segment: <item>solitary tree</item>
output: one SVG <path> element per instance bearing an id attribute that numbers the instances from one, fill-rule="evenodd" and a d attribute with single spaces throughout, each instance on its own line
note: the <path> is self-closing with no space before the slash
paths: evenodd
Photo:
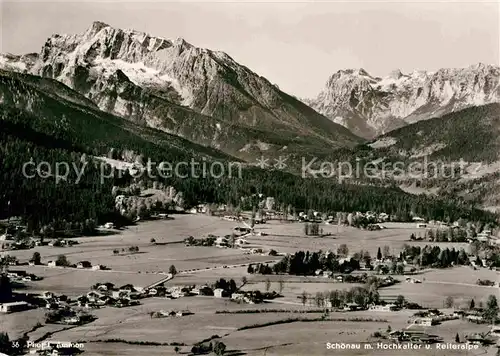
<path id="1" fill-rule="evenodd" d="M 342 244 L 338 247 L 337 251 L 337 254 L 340 256 L 346 257 L 348 254 L 349 250 L 346 244 Z"/>
<path id="2" fill-rule="evenodd" d="M 151 238 L 150 241 L 151 244 L 156 244 L 156 242 L 155 238 Z"/>
<path id="3" fill-rule="evenodd" d="M 169 273 L 173 275 L 174 277 L 177 273 L 177 271 L 175 266 L 173 265 L 172 264 L 169 268 Z"/>
<path id="4" fill-rule="evenodd" d="M 390 256 L 390 247 L 388 245 L 384 245 L 383 250 L 383 256 L 386 257 Z"/>
<path id="5" fill-rule="evenodd" d="M 39 252 L 34 252 L 31 260 L 35 265 L 40 265 L 41 263 L 41 256 Z"/>
<path id="6" fill-rule="evenodd" d="M 324 296 L 321 292 L 317 292 L 314 301 L 316 306 L 319 308 L 324 306 Z"/>
<path id="7" fill-rule="evenodd" d="M 406 301 L 403 295 L 398 295 L 396 299 L 395 304 L 399 307 L 403 307 L 405 305 Z"/>
<path id="8" fill-rule="evenodd" d="M 241 279 L 242 284 L 240 288 L 247 284 L 248 281 L 246 276 L 243 276 Z"/>
<path id="9" fill-rule="evenodd" d="M 213 349 L 214 353 L 218 356 L 220 356 L 224 354 L 226 349 L 226 345 L 222 342 L 216 341 L 214 346 Z"/>
<path id="10" fill-rule="evenodd" d="M 444 307 L 447 308 L 452 308 L 454 304 L 454 300 L 453 297 L 449 296 L 447 297 L 446 298 L 444 302 Z"/>
<path id="11" fill-rule="evenodd" d="M 460 338 L 458 332 L 455 337 L 455 341 L 456 343 L 460 343 Z"/>
<path id="12" fill-rule="evenodd" d="M 247 269 L 247 273 L 251 274 L 254 273 L 254 269 L 252 264 L 250 264 Z"/>
<path id="13" fill-rule="evenodd" d="M 495 322 L 497 318 L 499 310 L 498 301 L 495 295 L 490 295 L 488 298 L 485 309 L 484 314 L 485 319 L 491 323 Z"/>
<path id="14" fill-rule="evenodd" d="M 475 308 L 475 303 L 474 299 L 471 299 L 469 309 L 471 310 Z"/>
<path id="15" fill-rule="evenodd" d="M 304 306 L 305 306 L 306 303 L 308 299 L 308 295 L 304 290 L 301 295 L 301 301 Z"/>
<path id="16" fill-rule="evenodd" d="M 284 286 L 285 283 L 283 279 L 280 279 L 279 282 L 279 293 L 281 294 L 283 290 Z"/>
<path id="17" fill-rule="evenodd" d="M 402 264 L 398 264 L 396 268 L 396 272 L 399 274 L 404 274 L 404 265 Z"/>
<path id="18" fill-rule="evenodd" d="M 377 260 L 381 260 L 382 258 L 382 253 L 380 248 L 379 246 L 377 253 Z"/>
<path id="19" fill-rule="evenodd" d="M 56 265 L 58 266 L 62 266 L 65 267 L 70 265 L 68 264 L 70 264 L 65 255 L 59 255 L 56 261 Z"/>

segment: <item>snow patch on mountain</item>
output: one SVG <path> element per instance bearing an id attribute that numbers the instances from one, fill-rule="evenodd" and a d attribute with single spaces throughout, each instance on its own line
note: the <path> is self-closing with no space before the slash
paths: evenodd
<path id="1" fill-rule="evenodd" d="M 188 89 L 181 86 L 178 80 L 167 74 L 163 73 L 156 69 L 148 67 L 142 62 L 129 63 L 119 59 L 98 58 L 92 62 L 93 66 L 101 70 L 101 74 L 108 78 L 120 70 L 125 74 L 132 83 L 141 87 L 152 87 L 166 85 L 170 85 L 181 97 L 181 105 L 189 106 L 193 100 L 193 95 Z"/>
<path id="2" fill-rule="evenodd" d="M 367 145 L 371 147 L 374 149 L 379 149 L 389 147 L 394 145 L 398 142 L 397 141 L 395 138 L 391 137 L 384 137 L 372 143 L 371 143 Z"/>
<path id="3" fill-rule="evenodd" d="M 8 55 L 4 55 L 0 54 L 0 68 L 2 69 L 14 71 L 23 72 L 27 70 L 27 64 L 21 61 L 19 57 L 19 56 Z"/>
<path id="4" fill-rule="evenodd" d="M 411 156 L 409 157 L 412 158 L 419 158 L 429 156 L 438 151 L 446 147 L 448 145 L 441 143 L 433 143 L 435 144 L 428 145 L 420 148 L 413 151 Z"/>

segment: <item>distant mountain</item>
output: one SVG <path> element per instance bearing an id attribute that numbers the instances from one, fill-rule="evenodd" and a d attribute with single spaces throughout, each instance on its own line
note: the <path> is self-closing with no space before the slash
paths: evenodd
<path id="1" fill-rule="evenodd" d="M 217 148 L 233 155 L 248 159 L 258 153 L 270 151 L 286 152 L 306 148 L 322 150 L 354 145 L 362 141 L 342 126 L 334 123 L 293 97 L 281 91 L 267 80 L 238 63 L 225 53 L 195 47 L 182 39 L 173 41 L 132 30 L 117 29 L 101 22 L 95 22 L 81 35 L 53 35 L 45 42 L 39 55 L 5 56 L 0 59 L 0 66 L 10 70 L 24 71 L 57 80 L 72 88 L 91 100 L 101 109 L 139 123 L 181 136 L 197 143 Z"/>
<path id="2" fill-rule="evenodd" d="M 455 68 L 441 69 L 436 72 L 415 71 L 406 75 L 397 69 L 388 76 L 383 78 L 373 76 L 362 69 L 341 70 L 332 75 L 328 80 L 324 89 L 315 99 L 306 100 L 309 105 L 333 121 L 350 129 L 353 133 L 369 139 L 392 130 L 418 121 L 440 116 L 472 106 L 478 106 L 490 103 L 500 102 L 500 67 L 491 65 L 479 64 L 464 68 Z"/>

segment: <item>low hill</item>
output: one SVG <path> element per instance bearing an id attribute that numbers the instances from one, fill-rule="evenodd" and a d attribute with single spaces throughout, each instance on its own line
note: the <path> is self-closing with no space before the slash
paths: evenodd
<path id="1" fill-rule="evenodd" d="M 435 194 L 450 198 L 459 198 L 482 207 L 497 206 L 500 202 L 500 104 L 490 104 L 482 106 L 473 107 L 416 123 L 397 129 L 379 137 L 370 143 L 359 146 L 352 150 L 336 151 L 336 158 L 369 168 L 367 172 L 351 179 L 366 184 L 382 185 L 391 184 L 400 186 L 410 192 Z"/>

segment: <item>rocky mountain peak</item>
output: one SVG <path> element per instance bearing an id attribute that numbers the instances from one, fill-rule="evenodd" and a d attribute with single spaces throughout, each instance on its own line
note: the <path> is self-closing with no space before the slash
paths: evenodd
<path id="1" fill-rule="evenodd" d="M 228 153 L 235 154 L 234 140 L 228 136 L 265 137 L 270 133 L 288 137 L 303 137 L 305 142 L 321 143 L 319 147 L 337 147 L 354 144 L 362 140 L 343 127 L 332 122 L 295 98 L 282 92 L 267 80 L 237 62 L 226 53 L 197 47 L 181 38 L 170 40 L 134 30 L 116 28 L 96 20 L 81 34 L 51 36 L 43 46 L 41 53 L 29 69 L 30 73 L 54 79 L 65 84 L 94 102 L 100 109 L 136 122 L 187 138 L 195 142 L 219 148 L 226 147 Z M 11 68 L 20 58 L 4 59 L 0 56 L 0 67 L 6 62 Z M 358 70 L 360 77 L 366 74 Z"/>
<path id="2" fill-rule="evenodd" d="M 396 80 L 400 79 L 403 75 L 403 74 L 400 69 L 395 69 L 389 73 L 388 78 L 390 78 Z"/>
<path id="3" fill-rule="evenodd" d="M 331 119 L 344 125 L 358 135 L 369 139 L 393 129 L 418 121 L 442 115 L 472 106 L 484 105 L 490 103 L 500 102 L 500 67 L 486 64 L 480 63 L 464 68 L 442 68 L 435 72 L 417 71 L 405 75 L 399 70 L 392 71 L 386 78 L 373 77 L 361 70 L 342 70 L 335 73 L 328 79 L 325 87 L 315 99 L 308 100 L 309 104 L 318 111 Z"/>
<path id="4" fill-rule="evenodd" d="M 87 30 L 86 33 L 92 36 L 93 35 L 94 35 L 101 31 L 103 28 L 110 27 L 110 25 L 100 21 L 94 21 L 91 25 Z"/>

